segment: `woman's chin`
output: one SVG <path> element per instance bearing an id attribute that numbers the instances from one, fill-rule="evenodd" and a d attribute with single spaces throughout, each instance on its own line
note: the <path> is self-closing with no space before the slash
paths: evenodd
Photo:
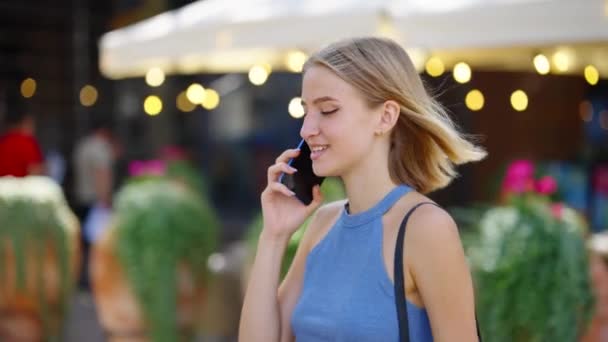
<path id="1" fill-rule="evenodd" d="M 316 176 L 321 177 L 332 177 L 337 176 L 336 172 L 332 172 L 335 170 L 333 170 L 321 165 L 315 165 L 315 163 L 313 163 L 313 172 Z"/>

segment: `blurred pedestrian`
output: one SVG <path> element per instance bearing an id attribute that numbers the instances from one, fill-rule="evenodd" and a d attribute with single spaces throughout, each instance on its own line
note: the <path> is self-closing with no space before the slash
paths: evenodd
<path id="1" fill-rule="evenodd" d="M 81 278 L 80 284 L 82 288 L 88 289 L 88 263 L 90 246 L 94 239 L 105 226 L 109 217 L 112 204 L 113 184 L 113 165 L 114 161 L 113 148 L 113 135 L 110 122 L 104 119 L 95 119 L 92 125 L 90 133 L 80 140 L 76 145 L 73 160 L 75 180 L 75 211 L 80 220 L 82 229 L 81 237 L 82 241 L 83 258 Z"/>
<path id="2" fill-rule="evenodd" d="M 38 142 L 34 135 L 35 133 L 35 120 L 33 116 L 27 112 L 16 102 L 9 103 L 5 117 L 6 132 L 0 138 L 0 176 L 7 176 L 24 177 L 30 175 L 37 175 L 44 174 L 45 168 L 44 157 Z"/>

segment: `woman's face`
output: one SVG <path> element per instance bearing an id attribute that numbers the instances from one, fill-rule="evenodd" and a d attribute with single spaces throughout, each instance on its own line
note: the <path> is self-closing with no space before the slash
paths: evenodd
<path id="1" fill-rule="evenodd" d="M 360 92 L 355 88 L 340 78 L 327 68 L 322 66 L 313 66 L 306 71 L 303 77 L 302 92 L 302 100 L 306 115 L 300 133 L 311 148 L 311 157 L 315 174 L 319 176 L 341 176 L 356 167 L 371 150 L 374 140 L 374 133 L 376 129 L 381 106 L 377 109 L 370 109 Z"/>

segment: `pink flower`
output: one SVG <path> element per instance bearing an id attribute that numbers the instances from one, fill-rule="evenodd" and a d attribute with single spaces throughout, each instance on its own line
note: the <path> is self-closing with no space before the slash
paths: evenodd
<path id="1" fill-rule="evenodd" d="M 528 160 L 517 160 L 510 164 L 507 170 L 502 186 L 503 191 L 507 193 L 521 193 L 531 191 L 534 186 L 534 181 L 533 177 L 534 173 L 534 166 L 532 162 Z"/>
<path id="2" fill-rule="evenodd" d="M 562 217 L 563 209 L 564 207 L 563 203 L 552 203 L 550 207 L 551 211 L 553 217 L 557 219 L 561 219 Z"/>
<path id="3" fill-rule="evenodd" d="M 144 167 L 144 162 L 142 161 L 136 160 L 129 163 L 128 169 L 129 175 L 134 176 L 142 175 Z"/>
<path id="4" fill-rule="evenodd" d="M 535 187 L 536 192 L 540 194 L 546 195 L 550 195 L 556 192 L 557 188 L 557 183 L 553 177 L 549 176 L 544 176 L 536 182 Z"/>
<path id="5" fill-rule="evenodd" d="M 143 161 L 135 160 L 129 164 L 128 170 L 130 175 L 132 176 L 153 175 L 160 176 L 164 175 L 166 170 L 166 166 L 165 162 L 158 160 Z"/>

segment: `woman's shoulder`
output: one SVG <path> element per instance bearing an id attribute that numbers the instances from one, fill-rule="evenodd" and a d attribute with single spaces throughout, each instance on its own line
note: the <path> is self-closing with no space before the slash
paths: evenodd
<path id="1" fill-rule="evenodd" d="M 460 239 L 457 226 L 454 220 L 448 211 L 424 195 L 417 193 L 415 197 L 411 202 L 407 204 L 403 215 L 420 203 L 429 202 L 434 204 L 428 204 L 420 205 L 410 216 L 407 225 L 407 236 L 406 241 L 409 240 L 411 248 L 417 249 L 422 252 L 435 250 L 439 251 L 447 245 L 456 244 L 460 245 Z"/>
<path id="2" fill-rule="evenodd" d="M 316 215 L 316 219 L 322 222 L 336 217 L 342 210 L 347 202 L 347 200 L 345 199 L 335 201 L 326 203 L 321 206 L 317 209 Z"/>
<path id="3" fill-rule="evenodd" d="M 310 223 L 308 226 L 305 234 L 307 242 L 309 245 L 309 250 L 314 248 L 327 234 L 338 219 L 347 201 L 345 200 L 339 200 L 324 204 L 316 210 Z"/>

